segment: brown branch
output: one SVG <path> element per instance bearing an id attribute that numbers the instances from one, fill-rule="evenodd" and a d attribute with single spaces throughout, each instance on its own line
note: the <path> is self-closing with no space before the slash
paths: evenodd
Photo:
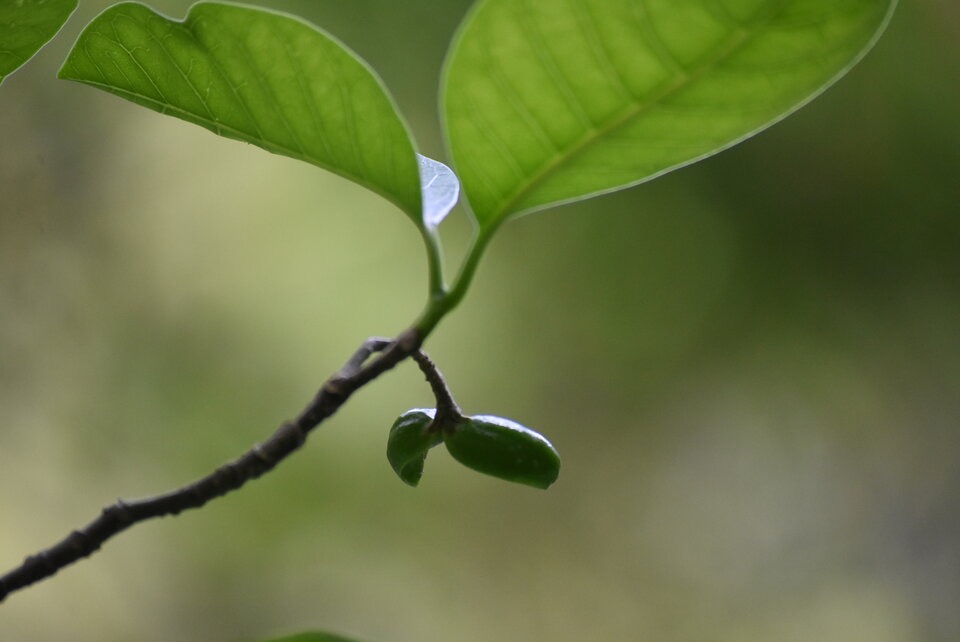
<path id="1" fill-rule="evenodd" d="M 284 422 L 266 442 L 256 445 L 239 458 L 224 465 L 200 480 L 165 494 L 133 501 L 120 500 L 104 509 L 99 516 L 82 529 L 74 531 L 52 547 L 27 557 L 20 566 L 0 577 L 0 603 L 10 594 L 53 575 L 63 568 L 96 552 L 107 540 L 137 523 L 153 518 L 179 514 L 184 510 L 201 507 L 209 501 L 239 488 L 248 481 L 259 477 L 273 468 L 302 445 L 310 431 L 337 411 L 354 392 L 419 350 L 422 339 L 414 329 L 409 329 L 393 340 L 376 338 L 367 340 L 335 375 L 325 382 L 315 397 L 294 421 Z M 381 355 L 367 365 L 367 360 L 377 352 Z"/>
<path id="2" fill-rule="evenodd" d="M 420 350 L 416 350 L 411 355 L 412 359 L 416 362 L 430 386 L 437 402 L 435 423 L 455 422 L 463 419 L 462 411 L 456 402 L 442 374 L 426 353 Z"/>

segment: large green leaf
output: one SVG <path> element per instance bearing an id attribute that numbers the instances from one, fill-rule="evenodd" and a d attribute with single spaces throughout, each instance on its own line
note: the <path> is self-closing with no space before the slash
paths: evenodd
<path id="1" fill-rule="evenodd" d="M 366 64 L 330 36 L 297 18 L 260 9 L 213 3 L 194 4 L 183 22 L 170 20 L 137 3 L 123 3 L 108 8 L 85 28 L 60 72 L 61 77 L 93 85 L 147 107 L 203 126 L 220 135 L 254 144 L 270 151 L 304 160 L 356 181 L 392 200 L 421 226 L 421 199 L 417 160 L 409 132 L 382 84 Z"/>
<path id="2" fill-rule="evenodd" d="M 76 8 L 78 0 L 0 0 L 0 82 L 36 54 L 43 45 L 53 38 Z"/>
<path id="3" fill-rule="evenodd" d="M 718 151 L 766 127 L 804 104 L 849 69 L 879 36 L 896 0 L 479 0 L 464 22 L 448 56 L 442 90 L 445 125 L 455 166 L 467 198 L 482 226 L 494 226 L 509 216 L 633 185 Z"/>

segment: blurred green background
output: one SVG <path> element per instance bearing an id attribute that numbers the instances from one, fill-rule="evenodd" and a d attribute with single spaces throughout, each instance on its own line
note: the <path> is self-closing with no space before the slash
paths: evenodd
<path id="1" fill-rule="evenodd" d="M 0 641 L 248 641 L 309 628 L 328 629 L 374 642 L 612 641 L 957 641 L 960 637 L 960 81 L 960 7 L 952 0 L 903 2 L 883 40 L 849 76 L 797 115 L 728 152 L 633 190 L 523 218 L 501 230 L 467 299 L 427 344 L 467 411 L 508 415 L 549 435 L 565 459 L 559 483 L 545 493 L 472 474 L 436 450 L 416 491 L 396 480 L 384 457 L 386 433 L 396 414 L 432 400 L 416 368 L 407 364 L 362 391 L 274 474 L 198 512 L 143 525 L 110 542 L 102 552 L 0 605 Z M 187 482 L 239 454 L 301 408 L 320 384 L 369 335 L 395 334 L 416 316 L 425 294 L 425 263 L 414 227 L 388 203 L 336 177 L 53 77 L 80 28 L 108 3 L 85 0 L 63 34 L 0 89 L 0 566 L 8 567 L 88 521 L 114 498 L 150 495 Z M 369 60 L 394 92 L 425 153 L 444 158 L 436 113 L 436 81 L 448 40 L 469 2 L 289 0 L 270 4 L 324 26 Z M 459 210 L 443 228 L 452 256 L 465 244 L 470 225 Z M 156 0 L 161 11 L 182 17 L 187 2 Z"/>

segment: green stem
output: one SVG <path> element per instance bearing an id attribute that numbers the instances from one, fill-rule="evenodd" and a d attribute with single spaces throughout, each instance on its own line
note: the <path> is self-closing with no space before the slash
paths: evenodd
<path id="1" fill-rule="evenodd" d="M 444 280 L 443 261 L 443 254 L 441 245 L 436 230 L 432 230 L 422 227 L 421 232 L 426 248 L 428 261 L 429 279 L 429 294 L 430 300 L 445 295 L 446 287 Z"/>
<path id="2" fill-rule="evenodd" d="M 497 226 L 491 226 L 480 230 L 474 237 L 458 273 L 451 287 L 447 290 L 442 289 L 438 290 L 431 289 L 431 295 L 424 310 L 418 320 L 414 323 L 413 327 L 422 339 L 426 338 L 444 316 L 454 309 L 461 301 L 470 285 L 483 254 Z"/>

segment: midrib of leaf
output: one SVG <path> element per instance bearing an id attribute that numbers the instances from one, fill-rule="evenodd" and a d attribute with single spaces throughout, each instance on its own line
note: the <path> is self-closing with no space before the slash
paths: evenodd
<path id="1" fill-rule="evenodd" d="M 515 213 L 512 208 L 535 189 L 555 171 L 573 160 L 605 136 L 631 122 L 657 106 L 666 99 L 680 92 L 702 76 L 729 58 L 741 49 L 762 31 L 764 27 L 775 20 L 785 9 L 790 0 L 782 0 L 777 8 L 770 11 L 764 19 L 756 21 L 750 30 L 742 26 L 732 35 L 726 46 L 720 48 L 715 58 L 706 61 L 699 67 L 686 72 L 674 83 L 668 86 L 647 101 L 639 101 L 604 126 L 591 128 L 586 135 L 566 152 L 557 154 L 510 196 L 503 203 L 494 213 L 490 220 L 498 222 L 504 217 Z M 688 162 L 693 162 L 698 159 L 692 159 Z"/>

